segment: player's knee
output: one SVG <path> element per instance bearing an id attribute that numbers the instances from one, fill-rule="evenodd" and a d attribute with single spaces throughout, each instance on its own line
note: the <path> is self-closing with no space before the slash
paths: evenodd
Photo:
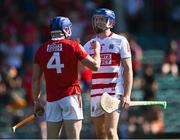
<path id="1" fill-rule="evenodd" d="M 107 132 L 108 138 L 112 139 L 113 138 L 117 137 L 117 130 L 116 130 L 112 128 L 108 129 Z"/>
<path id="2" fill-rule="evenodd" d="M 98 139 L 105 139 L 106 137 L 106 132 L 101 129 L 102 130 L 96 130 L 96 134 Z"/>

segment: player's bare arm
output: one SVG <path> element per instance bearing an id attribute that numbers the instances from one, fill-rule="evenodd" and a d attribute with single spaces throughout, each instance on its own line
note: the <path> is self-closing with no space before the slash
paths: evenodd
<path id="1" fill-rule="evenodd" d="M 38 97 L 40 92 L 40 81 L 42 74 L 42 72 L 38 64 L 33 64 L 33 68 L 32 83 L 32 89 L 33 97 L 34 101 L 38 101 Z"/>
<path id="2" fill-rule="evenodd" d="M 39 96 L 40 92 L 40 81 L 42 74 L 42 72 L 38 64 L 33 64 L 33 68 L 32 83 L 32 92 L 34 103 L 35 104 L 34 107 L 34 112 L 39 116 L 43 115 L 44 111 L 44 109 L 43 104 L 42 106 L 39 99 L 40 95 Z"/>
<path id="3" fill-rule="evenodd" d="M 122 102 L 121 107 L 123 108 L 127 108 L 130 102 L 131 91 L 132 89 L 133 80 L 133 76 L 132 65 L 131 58 L 126 58 L 122 59 L 122 64 L 124 69 L 123 73 L 124 81 L 124 94 L 121 100 L 122 100 Z"/>
<path id="4" fill-rule="evenodd" d="M 99 70 L 101 61 L 100 56 L 100 43 L 96 41 L 92 41 L 91 44 L 91 45 L 94 50 L 94 57 L 93 58 L 89 55 L 87 55 L 87 57 L 81 61 L 83 65 L 87 66 L 89 68 L 94 71 L 98 71 Z"/>

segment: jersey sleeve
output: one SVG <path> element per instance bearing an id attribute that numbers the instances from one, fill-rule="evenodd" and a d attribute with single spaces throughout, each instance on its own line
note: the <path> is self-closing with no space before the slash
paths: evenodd
<path id="1" fill-rule="evenodd" d="M 85 58 L 86 58 L 88 54 L 87 53 L 83 47 L 79 44 L 77 44 L 75 48 L 75 52 L 77 56 L 80 61 Z"/>
<path id="2" fill-rule="evenodd" d="M 131 57 L 131 52 L 129 44 L 126 38 L 123 38 L 121 42 L 121 49 L 120 50 L 121 58 L 127 58 Z"/>
<path id="3" fill-rule="evenodd" d="M 88 49 L 90 44 L 89 41 L 84 45 L 84 47 L 85 51 L 89 54 L 91 52 L 87 52 L 90 50 Z"/>

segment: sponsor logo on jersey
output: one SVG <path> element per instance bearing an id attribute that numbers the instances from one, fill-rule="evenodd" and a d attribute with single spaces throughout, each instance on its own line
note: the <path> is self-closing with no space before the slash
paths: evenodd
<path id="1" fill-rule="evenodd" d="M 112 54 L 100 54 L 101 60 L 101 65 L 111 65 L 112 63 Z M 94 54 L 90 54 L 91 57 L 94 57 Z"/>
<path id="2" fill-rule="evenodd" d="M 113 49 L 114 48 L 114 44 L 110 44 L 109 47 L 109 49 Z"/>
<path id="3" fill-rule="evenodd" d="M 99 45 L 101 45 L 101 47 L 105 46 L 105 44 L 104 43 Z"/>
<path id="4" fill-rule="evenodd" d="M 62 51 L 62 44 L 49 44 L 47 47 L 47 52 L 51 52 Z"/>
<path id="5" fill-rule="evenodd" d="M 101 65 L 110 65 L 112 62 L 112 54 L 103 54 L 99 55 L 101 56 Z"/>

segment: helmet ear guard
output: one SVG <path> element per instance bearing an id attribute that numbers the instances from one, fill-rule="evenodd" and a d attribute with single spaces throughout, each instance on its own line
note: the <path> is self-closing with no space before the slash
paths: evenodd
<path id="1" fill-rule="evenodd" d="M 72 34 L 72 26 L 67 26 L 69 27 L 66 27 L 63 31 L 65 35 L 66 38 L 69 38 Z"/>
<path id="2" fill-rule="evenodd" d="M 113 28 L 114 24 L 115 24 L 114 20 L 110 19 L 107 21 L 107 27 L 109 28 Z"/>

